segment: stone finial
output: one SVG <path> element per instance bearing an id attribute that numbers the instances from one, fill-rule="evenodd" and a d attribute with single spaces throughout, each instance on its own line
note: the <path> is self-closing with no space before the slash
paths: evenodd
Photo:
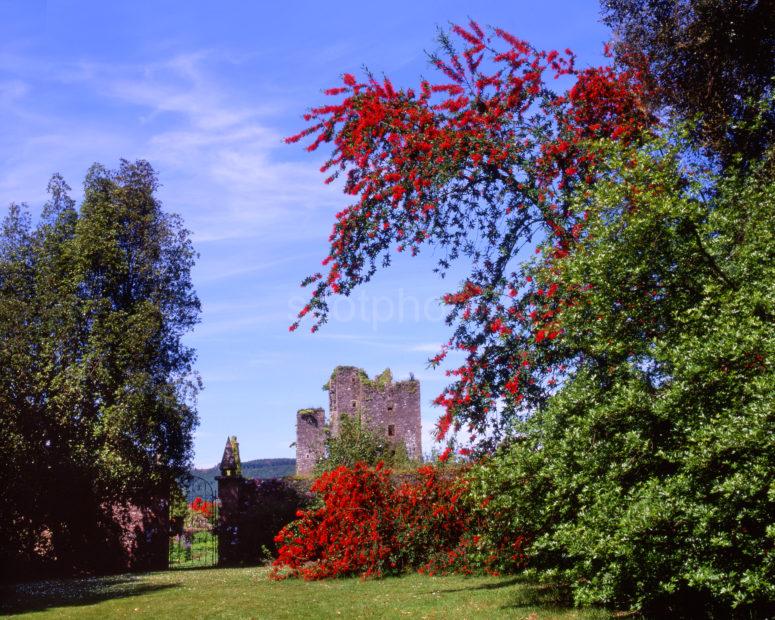
<path id="1" fill-rule="evenodd" d="M 236 437 L 229 437 L 227 440 L 220 465 L 221 476 L 234 476 L 238 475 L 238 468 L 237 453 L 235 455 Z"/>

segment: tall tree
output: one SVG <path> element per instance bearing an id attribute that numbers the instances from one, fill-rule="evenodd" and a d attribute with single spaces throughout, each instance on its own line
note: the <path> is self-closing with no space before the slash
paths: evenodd
<path id="1" fill-rule="evenodd" d="M 184 404 L 199 385 L 190 379 L 195 352 L 183 344 L 182 337 L 197 322 L 200 308 L 189 274 L 196 254 L 179 217 L 164 213 L 154 195 L 158 186 L 155 174 L 148 162 L 123 163 L 115 173 L 95 165 L 86 176 L 84 199 L 73 243 L 73 263 L 89 337 L 81 364 L 89 368 L 88 392 L 94 394 L 89 406 L 100 419 L 99 432 L 106 454 L 101 469 L 112 480 L 123 479 L 125 491 L 137 483 L 144 487 L 148 479 L 164 482 L 168 475 L 184 473 L 191 451 L 191 430 L 196 417 Z"/>
<path id="2" fill-rule="evenodd" d="M 510 432 L 510 441 L 481 442 L 495 453 L 474 474 L 480 483 L 474 505 L 492 526 L 481 538 L 501 541 L 505 531 L 528 538 L 527 556 L 535 569 L 570 584 L 578 603 L 626 605 L 666 616 L 702 611 L 761 615 L 773 599 L 773 392 L 773 188 L 767 150 L 774 103 L 763 80 L 735 82 L 736 72 L 720 72 L 718 89 L 730 96 L 718 126 L 657 124 L 653 114 L 669 86 L 629 57 L 606 67 L 577 70 L 567 55 L 538 51 L 497 28 L 487 35 L 473 22 L 467 29 L 455 27 L 463 52 L 442 35 L 443 58 L 432 58 L 448 81 L 400 91 L 385 79 L 344 77 L 344 86 L 328 91 L 342 100 L 309 111 L 310 127 L 289 141 L 311 136 L 310 150 L 329 144 L 333 152 L 323 169 L 346 175 L 345 191 L 358 198 L 335 218 L 326 273 L 311 275 L 312 300 L 299 314 L 323 323 L 331 295 L 347 294 L 390 260 L 390 250 L 417 252 L 429 244 L 442 248 L 441 271 L 455 258 L 468 259 L 469 277 L 444 299 L 454 333 L 433 364 L 453 348 L 465 353 L 465 361 L 437 402 L 443 406 L 437 437 L 452 429 Z M 552 93 L 545 78 L 552 70 L 576 80 L 567 93 Z M 521 260 L 519 249 L 537 240 L 534 261 Z M 674 106 L 677 118 L 705 110 Z M 750 44 L 761 50 L 768 44 L 757 39 Z"/>
<path id="3" fill-rule="evenodd" d="M 700 114 L 702 118 L 698 134 L 703 144 L 726 159 L 738 153 L 747 158 L 757 158 L 775 143 L 775 113 L 771 109 L 755 124 L 750 122 L 760 114 L 757 109 L 760 101 L 775 92 L 775 0 L 602 0 L 605 22 L 614 29 L 620 57 L 632 65 L 647 70 L 653 77 L 656 87 L 653 93 L 659 101 L 685 118 Z"/>
<path id="4" fill-rule="evenodd" d="M 315 273 L 303 283 L 314 287 L 310 302 L 298 315 L 314 319 L 313 332 L 326 320 L 330 296 L 350 293 L 358 284 L 368 281 L 380 266 L 389 266 L 392 251 L 416 254 L 429 245 L 438 248 L 438 271 L 445 272 L 455 260 L 465 261 L 468 278 L 444 298 L 453 335 L 433 363 L 437 363 L 453 348 L 465 353 L 467 363 L 451 372 L 455 380 L 436 401 L 446 410 L 438 424 L 437 438 L 444 438 L 448 430 L 465 428 L 479 435 L 494 428 L 494 440 L 510 429 L 514 418 L 544 403 L 547 393 L 546 378 L 551 369 L 532 364 L 531 350 L 543 340 L 557 337 L 550 316 L 537 316 L 533 309 L 543 293 L 519 272 L 519 251 L 539 238 L 549 238 L 545 251 L 559 260 L 570 252 L 584 226 L 583 214 L 569 209 L 574 190 L 595 175 L 595 151 L 588 146 L 592 140 L 605 139 L 630 143 L 652 125 L 643 78 L 638 72 L 613 65 L 576 69 L 572 52 L 542 51 L 500 29 L 485 31 L 473 21 L 467 28 L 454 26 L 455 41 L 443 33 L 440 39 L 442 53 L 431 59 L 442 75 L 438 84 L 422 81 L 418 88 L 398 89 L 386 78 L 343 76 L 343 85 L 326 92 L 339 101 L 312 109 L 305 117 L 311 125 L 288 142 L 311 138 L 308 151 L 329 144 L 333 153 L 322 169 L 330 174 L 327 183 L 341 174 L 346 176 L 344 192 L 355 197 L 354 203 L 337 214 L 331 237 L 326 274 Z M 557 93 L 550 88 L 559 77 L 575 81 L 568 91 Z M 501 405 L 498 401 L 504 392 L 514 396 Z"/>
<path id="5" fill-rule="evenodd" d="M 0 548 L 4 570 L 0 572 L 2 576 L 19 560 L 32 556 L 43 531 L 37 518 L 40 513 L 39 501 L 43 498 L 28 492 L 29 474 L 44 481 L 48 471 L 40 450 L 34 452 L 31 448 L 35 443 L 42 448 L 40 422 L 34 414 L 35 403 L 33 395 L 36 370 L 31 335 L 37 328 L 34 307 L 34 280 L 31 224 L 29 214 L 24 206 L 12 204 L 0 230 L 0 358 L 0 473 L 4 487 L 3 500 L 0 504 Z"/>
<path id="6" fill-rule="evenodd" d="M 4 466 L 14 502 L 3 502 L 0 535 L 22 564 L 55 562 L 58 570 L 84 569 L 108 559 L 109 554 L 94 554 L 94 545 L 104 545 L 114 528 L 111 505 L 141 502 L 165 493 L 172 480 L 187 470 L 191 454 L 191 434 L 197 419 L 193 399 L 200 384 L 193 371 L 194 351 L 182 343 L 182 336 L 198 321 L 199 305 L 189 274 L 196 255 L 180 218 L 164 212 L 155 196 L 158 180 L 147 162 L 123 162 L 116 172 L 94 165 L 86 177 L 83 205 L 77 211 L 62 177 L 55 176 L 49 186 L 50 198 L 34 230 L 21 209 L 13 206 L 5 222 L 0 243 L 0 368 L 0 423 L 4 432 Z M 26 532 L 25 545 L 14 545 L 15 530 Z"/>
<path id="7" fill-rule="evenodd" d="M 530 565 L 570 584 L 577 602 L 642 608 L 649 617 L 763 617 L 775 594 L 774 527 L 775 499 L 772 483 L 775 467 L 775 332 L 772 328 L 775 311 L 775 184 L 761 162 L 717 175 L 687 163 L 688 139 L 684 129 L 636 149 L 606 145 L 606 161 L 594 186 L 578 196 L 577 207 L 588 213 L 588 224 L 576 251 L 557 264 L 538 257 L 529 272 L 544 290 L 555 289 L 538 312 L 554 311 L 564 333 L 535 352 L 565 370 L 556 377 L 558 388 L 546 407 L 518 427 L 520 440 L 506 446 L 479 468 L 477 500 L 494 532 L 505 529 L 531 538 Z"/>

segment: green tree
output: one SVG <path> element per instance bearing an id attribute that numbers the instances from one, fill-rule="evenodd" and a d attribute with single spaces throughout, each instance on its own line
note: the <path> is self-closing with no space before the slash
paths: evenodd
<path id="1" fill-rule="evenodd" d="M 163 212 L 156 196 L 156 175 L 147 162 L 123 162 L 116 172 L 94 165 L 86 177 L 83 203 L 77 211 L 63 180 L 56 175 L 49 186 L 50 198 L 34 230 L 26 211 L 13 205 L 3 225 L 0 246 L 0 416 L 4 479 L 9 480 L 9 501 L 3 502 L 0 530 L 4 561 L 23 567 L 55 561 L 58 571 L 89 568 L 110 561 L 110 553 L 95 553 L 96 546 L 107 544 L 115 530 L 110 506 L 165 495 L 174 479 L 187 471 L 191 455 L 191 434 L 196 422 L 194 399 L 199 383 L 193 371 L 194 351 L 182 344 L 182 337 L 198 320 L 199 303 L 189 278 L 195 255 L 181 219 Z"/>
<path id="2" fill-rule="evenodd" d="M 576 197 L 576 208 L 588 213 L 588 225 L 575 253 L 558 264 L 537 260 L 528 272 L 545 290 L 558 282 L 561 290 L 575 291 L 573 305 L 555 306 L 563 334 L 536 353 L 554 365 L 567 366 L 549 403 L 518 428 L 520 438 L 476 470 L 476 498 L 491 498 L 483 512 L 495 523 L 530 538 L 531 564 L 542 575 L 571 584 L 577 603 L 632 606 L 656 614 L 760 614 L 775 596 L 773 465 L 775 461 L 775 382 L 773 320 L 775 316 L 775 184 L 760 163 L 742 174 L 732 168 L 719 177 L 687 163 L 686 135 L 647 143 L 638 150 L 606 145 L 606 164 L 596 185 Z"/>
<path id="3" fill-rule="evenodd" d="M 28 336 L 37 328 L 32 310 L 34 299 L 34 278 L 30 216 L 23 206 L 12 204 L 0 230 L 0 332 L 3 336 L 0 350 L 0 467 L 4 488 L 4 500 L 0 509 L 0 551 L 9 567 L 17 557 L 32 555 L 40 533 L 40 525 L 35 518 L 39 511 L 38 502 L 44 498 L 28 492 L 22 471 L 45 480 L 46 467 L 39 455 L 29 449 L 34 442 L 42 446 L 40 422 L 33 414 L 34 403 L 26 396 L 31 394 L 36 370 Z"/>
<path id="4" fill-rule="evenodd" d="M 408 466 L 410 462 L 405 446 L 401 443 L 393 444 L 384 437 L 376 433 L 363 424 L 359 416 L 353 417 L 344 414 L 340 416 L 338 435 L 327 434 L 325 445 L 325 452 L 324 457 L 316 467 L 317 472 L 329 471 L 341 466 L 352 468 L 358 462 L 373 466 L 381 462 L 392 468 Z"/>
<path id="5" fill-rule="evenodd" d="M 740 152 L 749 158 L 759 158 L 775 141 L 775 112 L 770 111 L 755 125 L 750 122 L 758 115 L 755 103 L 773 92 L 775 73 L 775 2 L 771 0 L 602 0 L 605 22 L 614 29 L 621 58 L 652 75 L 657 87 L 653 91 L 655 101 L 672 109 L 683 119 L 702 115 L 697 134 L 705 145 L 726 159 Z"/>

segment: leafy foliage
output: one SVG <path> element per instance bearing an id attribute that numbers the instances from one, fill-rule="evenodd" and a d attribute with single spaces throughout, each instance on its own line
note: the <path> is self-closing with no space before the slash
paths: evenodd
<path id="1" fill-rule="evenodd" d="M 660 103 L 665 104 L 686 119 L 701 114 L 700 135 L 704 143 L 727 159 L 737 153 L 756 159 L 775 143 L 775 114 L 769 112 L 756 127 L 750 123 L 757 115 L 756 103 L 773 93 L 775 68 L 775 2 L 767 0 L 603 0 L 604 20 L 617 33 L 620 55 L 635 66 L 647 66 L 657 86 L 655 93 Z"/>
<path id="2" fill-rule="evenodd" d="M 342 99 L 339 103 L 313 108 L 305 117 L 312 125 L 287 141 L 293 142 L 315 135 L 308 151 L 331 143 L 333 153 L 322 169 L 346 176 L 345 193 L 357 197 L 357 202 L 339 213 L 331 235 L 327 275 L 315 274 L 304 282 L 315 287 L 310 302 L 298 315 L 314 317 L 313 332 L 326 320 L 330 295 L 349 294 L 355 286 L 369 280 L 379 265 L 390 264 L 390 250 L 419 252 L 424 244 L 440 247 L 439 271 L 444 272 L 455 259 L 470 260 L 470 275 L 459 290 L 445 297 L 454 334 L 434 363 L 440 362 L 449 348 L 467 352 L 466 364 L 452 373 L 456 380 L 437 400 L 447 411 L 439 422 L 438 438 L 465 425 L 480 435 L 494 428 L 493 440 L 509 430 L 513 417 L 542 403 L 546 395 L 542 381 L 548 369 L 529 366 L 525 354 L 542 326 L 527 318 L 536 290 L 526 290 L 514 267 L 518 251 L 537 237 L 548 236 L 558 257 L 568 253 L 584 222 L 567 204 L 576 186 L 594 174 L 594 152 L 585 146 L 590 139 L 606 138 L 629 143 L 654 121 L 644 102 L 644 84 L 640 72 L 607 66 L 576 70 L 572 52 L 539 51 L 499 28 L 486 33 L 473 21 L 467 29 L 457 26 L 452 29 L 464 49 L 459 53 L 446 33 L 439 38 L 444 55 L 431 58 L 447 81 L 435 85 L 423 80 L 418 90 L 395 88 L 388 78 L 380 82 L 368 74 L 363 82 L 348 74 L 340 87 L 326 92 Z M 554 94 L 549 87 L 550 79 L 566 76 L 577 80 L 565 94 Z M 515 396 L 498 410 L 495 402 L 508 384 Z M 508 316 L 523 317 L 521 324 L 506 328 L 502 323 Z M 504 337 L 509 335 L 509 347 L 502 347 Z"/>
<path id="3" fill-rule="evenodd" d="M 410 462 L 405 446 L 400 443 L 394 444 L 362 423 L 359 416 L 350 416 L 342 414 L 339 419 L 338 435 L 327 434 L 325 445 L 325 453 L 323 458 L 316 466 L 317 473 L 328 471 L 341 467 L 353 468 L 359 462 L 375 467 L 380 462 L 390 467 L 402 467 L 409 466 Z"/>
<path id="4" fill-rule="evenodd" d="M 529 550 L 532 566 L 549 578 L 571 582 L 577 603 L 630 605 L 655 613 L 761 613 L 775 594 L 772 470 L 775 454 L 771 437 L 775 429 L 773 309 L 775 305 L 775 228 L 775 185 L 767 174 L 740 175 L 731 169 L 720 178 L 686 162 L 686 135 L 632 149 L 609 147 L 598 183 L 577 198 L 577 208 L 588 212 L 588 224 L 575 252 L 560 263 L 535 260 L 530 272 L 541 287 L 557 286 L 559 298 L 574 290 L 575 303 L 561 308 L 562 337 L 546 343 L 540 354 L 571 369 L 548 405 L 519 427 L 520 440 L 504 447 L 474 473 L 474 495 L 491 500 L 487 508 L 500 527 L 521 530 L 534 540 Z"/>
<path id="5" fill-rule="evenodd" d="M 337 215 L 325 274 L 314 274 L 304 283 L 315 286 L 311 300 L 298 317 L 313 316 L 313 332 L 326 318 L 329 296 L 348 293 L 390 262 L 390 250 L 418 252 L 427 244 L 442 248 L 441 274 L 458 258 L 470 261 L 469 277 L 445 297 L 453 336 L 431 363 L 439 364 L 450 349 L 466 352 L 465 365 L 448 372 L 455 380 L 435 402 L 444 407 L 436 438 L 466 428 L 484 460 L 473 470 L 467 507 L 477 524 L 477 545 L 495 550 L 495 567 L 515 571 L 525 551 L 532 572 L 570 585 L 577 603 L 625 606 L 663 615 L 708 613 L 761 615 L 775 596 L 773 566 L 773 374 L 775 299 L 772 161 L 771 24 L 769 2 L 606 2 L 625 39 L 613 66 L 576 70 L 571 53 L 541 52 L 497 28 L 486 33 L 475 23 L 452 29 L 464 48 L 460 54 L 446 33 L 439 39 L 445 56 L 431 58 L 449 82 L 397 90 L 388 79 L 343 77 L 344 86 L 327 92 L 342 101 L 310 110 L 310 127 L 288 141 L 314 136 L 309 151 L 330 143 L 333 153 L 322 169 L 346 175 L 345 191 L 358 201 Z M 678 119 L 704 113 L 698 124 L 658 125 L 652 112 L 666 104 Z M 576 80 L 566 93 L 557 95 L 547 87 L 547 71 Z M 751 35 L 745 50 L 737 56 L 729 20 Z M 535 259 L 520 262 L 520 250 L 538 240 Z M 508 540 L 521 542 L 509 566 Z M 729 35 L 717 47 L 713 33 Z"/>
<path id="6" fill-rule="evenodd" d="M 114 173 L 96 164 L 86 176 L 83 203 L 77 211 L 62 177 L 54 176 L 49 186 L 50 197 L 36 228 L 24 208 L 12 205 L 0 231 L 0 453 L 6 496 L 0 507 L 0 539 L 4 558 L 17 572 L 36 565 L 55 564 L 58 570 L 83 570 L 120 555 L 93 551 L 115 538 L 110 506 L 165 494 L 176 478 L 187 471 L 192 449 L 191 434 L 197 420 L 193 402 L 199 381 L 192 373 L 194 351 L 184 345 L 181 337 L 198 321 L 199 303 L 189 278 L 195 255 L 180 218 L 164 213 L 154 195 L 157 185 L 155 173 L 146 162 L 123 162 Z"/>

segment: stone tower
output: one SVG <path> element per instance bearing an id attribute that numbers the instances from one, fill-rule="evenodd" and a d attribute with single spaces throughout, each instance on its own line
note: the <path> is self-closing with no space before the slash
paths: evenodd
<path id="1" fill-rule="evenodd" d="M 329 394 L 329 430 L 334 437 L 338 435 L 342 415 L 356 417 L 373 432 L 384 437 L 394 444 L 403 444 L 410 459 L 419 461 L 422 456 L 420 404 L 420 383 L 414 378 L 395 382 L 389 369 L 372 379 L 361 369 L 350 366 L 339 366 L 334 369 L 327 387 Z M 325 415 L 322 409 L 304 409 L 297 414 L 297 474 L 302 475 L 311 473 L 317 460 L 323 455 L 325 439 Z"/>
<path id="2" fill-rule="evenodd" d="M 318 460 L 323 457 L 325 438 L 325 411 L 321 408 L 309 408 L 298 410 L 296 418 L 296 475 L 307 475 L 311 474 Z"/>
<path id="3" fill-rule="evenodd" d="M 383 435 L 391 442 L 404 444 L 411 459 L 420 460 L 422 453 L 421 443 L 420 384 L 416 379 L 394 382 L 389 368 L 371 380 L 362 369 L 349 366 L 339 366 L 333 371 L 329 384 L 329 405 L 332 434 L 337 435 L 341 414 L 360 418 L 361 423 L 373 432 Z"/>

